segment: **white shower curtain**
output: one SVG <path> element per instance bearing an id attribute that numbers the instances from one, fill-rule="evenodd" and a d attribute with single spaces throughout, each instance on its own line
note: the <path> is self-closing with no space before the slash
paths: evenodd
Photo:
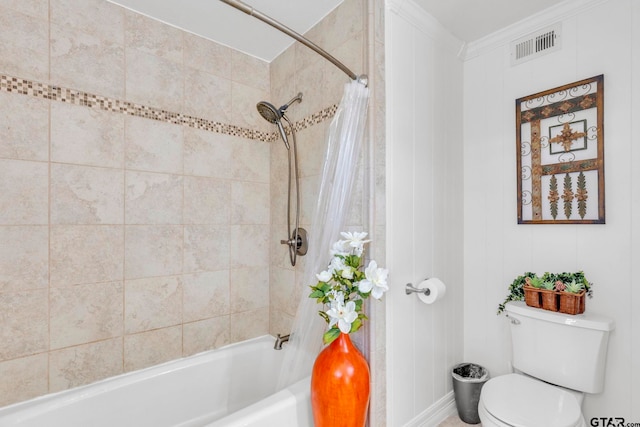
<path id="1" fill-rule="evenodd" d="M 315 208 L 305 269 L 301 286 L 315 285 L 317 281 L 316 274 L 326 269 L 330 259 L 329 250 L 334 242 L 338 240 L 345 224 L 354 185 L 356 171 L 366 126 L 369 89 L 361 82 L 355 80 L 345 84 L 343 97 L 330 126 L 317 203 Z M 318 313 L 323 307 L 307 296 L 310 292 L 304 292 L 298 307 L 291 333 L 291 337 L 286 346 L 285 358 L 279 380 L 278 389 L 285 387 L 309 375 L 316 357 L 322 347 L 322 335 L 328 326 Z"/>

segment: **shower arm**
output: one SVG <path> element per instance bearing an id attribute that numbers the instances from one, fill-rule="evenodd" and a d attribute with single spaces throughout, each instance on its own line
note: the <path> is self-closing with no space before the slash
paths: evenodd
<path id="1" fill-rule="evenodd" d="M 321 48 L 303 36 L 268 16 L 256 10 L 252 7 L 239 0 L 220 0 L 223 2 L 251 16 L 253 16 L 298 41 L 322 56 L 329 61 L 346 74 L 353 80 L 357 80 L 367 86 L 367 76 L 365 75 L 358 76 L 337 59 Z"/>

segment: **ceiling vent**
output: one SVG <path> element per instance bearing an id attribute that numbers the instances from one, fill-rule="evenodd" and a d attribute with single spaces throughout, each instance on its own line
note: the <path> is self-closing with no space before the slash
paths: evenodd
<path id="1" fill-rule="evenodd" d="M 511 45 L 511 65 L 514 66 L 547 54 L 560 49 L 561 47 L 561 22 L 527 35 L 512 42 Z"/>

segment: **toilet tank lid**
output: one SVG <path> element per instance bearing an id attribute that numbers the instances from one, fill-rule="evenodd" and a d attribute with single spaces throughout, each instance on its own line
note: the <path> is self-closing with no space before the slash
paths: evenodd
<path id="1" fill-rule="evenodd" d="M 524 301 L 514 301 L 506 304 L 505 309 L 508 316 L 510 313 L 518 315 L 547 321 L 562 324 L 589 329 L 608 331 L 615 329 L 615 324 L 614 320 L 605 316 L 594 313 L 586 313 L 575 315 L 571 315 L 527 306 Z"/>

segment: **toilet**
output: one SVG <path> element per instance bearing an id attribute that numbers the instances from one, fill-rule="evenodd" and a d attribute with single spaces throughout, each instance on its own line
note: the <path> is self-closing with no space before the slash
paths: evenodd
<path id="1" fill-rule="evenodd" d="M 604 380 L 609 333 L 615 328 L 614 320 L 596 314 L 588 313 L 577 315 L 569 315 L 526 306 L 523 301 L 506 303 L 506 312 L 511 324 L 513 373 L 490 379 L 482 388 L 478 406 L 478 412 L 483 427 L 581 427 L 587 425 L 582 413 L 582 404 L 584 393 L 601 393 L 604 388 Z"/>

